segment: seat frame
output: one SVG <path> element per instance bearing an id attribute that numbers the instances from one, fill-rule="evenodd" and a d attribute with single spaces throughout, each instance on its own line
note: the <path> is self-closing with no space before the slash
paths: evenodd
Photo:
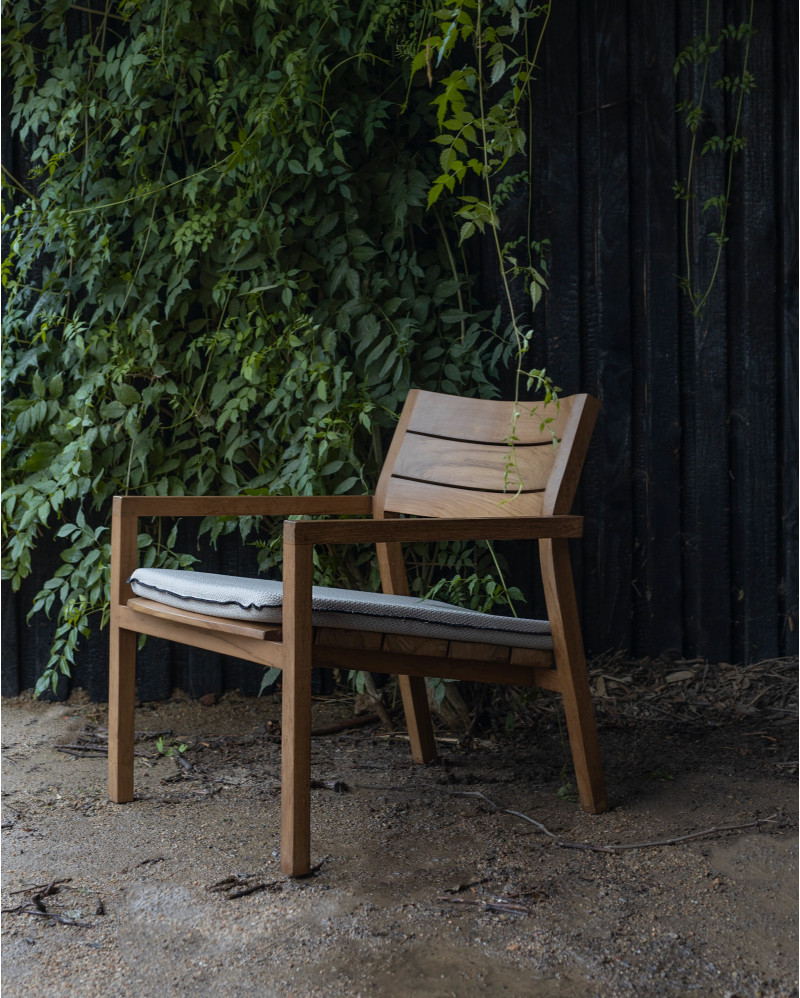
<path id="1" fill-rule="evenodd" d="M 608 807 L 567 542 L 582 535 L 583 517 L 568 515 L 599 406 L 597 400 L 583 394 L 563 401 L 569 406 L 545 488 L 523 501 L 525 511 L 540 505 L 540 515 L 514 515 L 514 501 L 497 495 L 487 506 L 484 492 L 475 492 L 480 514 L 453 517 L 432 515 L 429 500 L 417 502 L 407 479 L 398 479 L 403 498 L 393 501 L 393 474 L 416 405 L 420 411 L 452 397 L 412 391 L 401 416 L 375 496 L 236 496 L 230 497 L 114 496 L 112 515 L 109 687 L 109 797 L 120 804 L 134 799 L 134 728 L 136 635 L 145 634 L 240 658 L 282 671 L 281 871 L 296 877 L 310 872 L 310 832 L 311 667 L 359 669 L 398 675 L 413 760 L 423 764 L 437 757 L 425 677 L 540 686 L 561 693 L 581 806 L 591 813 L 603 812 Z M 315 544 L 375 543 L 384 593 L 409 594 L 402 549 L 404 543 L 468 540 L 516 540 L 537 539 L 553 652 L 326 628 L 311 627 L 312 559 Z M 138 518 L 232 516 L 290 517 L 295 516 L 358 517 L 354 519 L 283 520 L 283 604 L 282 625 L 260 624 L 182 610 L 134 595 L 127 580 L 137 566 Z M 417 518 L 399 518 L 412 510 L 417 505 L 424 513 Z M 427 481 L 419 491 L 427 498 L 432 488 Z M 499 516 L 480 515 L 487 509 L 497 509 Z M 481 402 L 484 407 L 514 404 Z"/>

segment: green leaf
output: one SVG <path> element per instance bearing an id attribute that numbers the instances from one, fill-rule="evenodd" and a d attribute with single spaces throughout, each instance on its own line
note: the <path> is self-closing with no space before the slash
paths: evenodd
<path id="1" fill-rule="evenodd" d="M 133 386 L 124 383 L 122 384 L 116 384 L 112 386 L 115 398 L 122 405 L 128 407 L 136 404 L 141 401 L 141 397 L 139 393 Z"/>

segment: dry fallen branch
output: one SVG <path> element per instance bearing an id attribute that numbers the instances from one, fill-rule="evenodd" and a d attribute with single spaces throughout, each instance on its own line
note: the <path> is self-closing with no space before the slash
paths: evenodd
<path id="1" fill-rule="evenodd" d="M 78 919 L 49 910 L 43 899 L 59 894 L 64 889 L 74 889 L 65 887 L 73 878 L 55 879 L 44 885 L 34 885 L 11 892 L 10 894 L 31 893 L 29 899 L 14 907 L 1 909 L 3 914 L 13 914 L 30 915 L 36 917 L 42 917 L 59 924 L 90 928 L 92 924 L 79 921 Z M 99 915 L 105 912 L 96 911 Z"/>
<path id="2" fill-rule="evenodd" d="M 738 831 L 760 826 L 769 823 L 776 823 L 781 817 L 780 812 L 776 812 L 768 817 L 755 819 L 749 822 L 718 825 L 701 830 L 664 839 L 649 841 L 606 845 L 576 842 L 562 839 L 540 822 L 522 812 L 502 807 L 479 791 L 457 791 L 426 784 L 426 787 L 454 796 L 462 796 L 473 797 L 481 800 L 498 812 L 513 815 L 531 824 L 552 840 L 554 845 L 564 848 L 607 853 L 614 853 L 639 849 L 655 848 L 674 845 L 684 842 L 730 831 Z"/>
<path id="3" fill-rule="evenodd" d="M 280 880 L 251 882 L 251 877 L 234 875 L 226 878 L 208 887 L 208 891 L 224 894 L 227 899 L 235 899 L 265 890 L 278 891 L 283 889 L 284 882 Z"/>

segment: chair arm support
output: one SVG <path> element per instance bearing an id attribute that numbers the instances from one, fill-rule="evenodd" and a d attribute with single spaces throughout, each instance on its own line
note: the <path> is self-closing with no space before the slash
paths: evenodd
<path id="1" fill-rule="evenodd" d="M 377 543 L 460 540 L 569 538 L 582 536 L 583 517 L 570 515 L 553 515 L 536 517 L 478 518 L 457 519 L 441 518 L 395 519 L 371 519 L 340 521 L 285 521 L 284 526 L 284 543 L 299 545 L 354 543 Z"/>
<path id="2" fill-rule="evenodd" d="M 372 511 L 372 496 L 248 496 L 114 496 L 113 501 L 113 511 L 115 515 L 138 517 L 268 516 L 283 517 L 294 515 L 369 515 Z"/>

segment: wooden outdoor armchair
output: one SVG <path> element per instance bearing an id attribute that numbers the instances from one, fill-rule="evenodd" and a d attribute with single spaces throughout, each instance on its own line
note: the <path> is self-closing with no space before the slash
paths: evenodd
<path id="1" fill-rule="evenodd" d="M 471 399 L 413 390 L 404 406 L 374 497 L 115 497 L 113 501 L 111 588 L 109 714 L 109 796 L 115 803 L 133 800 L 135 661 L 137 634 L 148 634 L 282 669 L 281 869 L 296 877 L 310 870 L 311 666 L 347 668 L 398 675 L 414 761 L 424 763 L 437 756 L 424 676 L 539 686 L 562 694 L 581 806 L 594 813 L 608 808 L 568 551 L 568 539 L 582 534 L 582 519 L 569 513 L 600 403 L 584 394 L 561 399 L 558 407 L 520 403 L 513 454 L 508 443 L 515 403 Z M 409 597 L 401 546 L 403 542 L 537 538 L 549 622 L 523 621 L 459 610 Z M 361 519 L 284 520 L 284 584 L 187 573 L 137 570 L 137 517 L 232 515 L 285 517 L 296 514 L 357 516 Z M 312 551 L 315 544 L 376 543 L 384 597 L 315 588 L 312 608 Z M 262 620 L 249 589 L 269 588 Z"/>

